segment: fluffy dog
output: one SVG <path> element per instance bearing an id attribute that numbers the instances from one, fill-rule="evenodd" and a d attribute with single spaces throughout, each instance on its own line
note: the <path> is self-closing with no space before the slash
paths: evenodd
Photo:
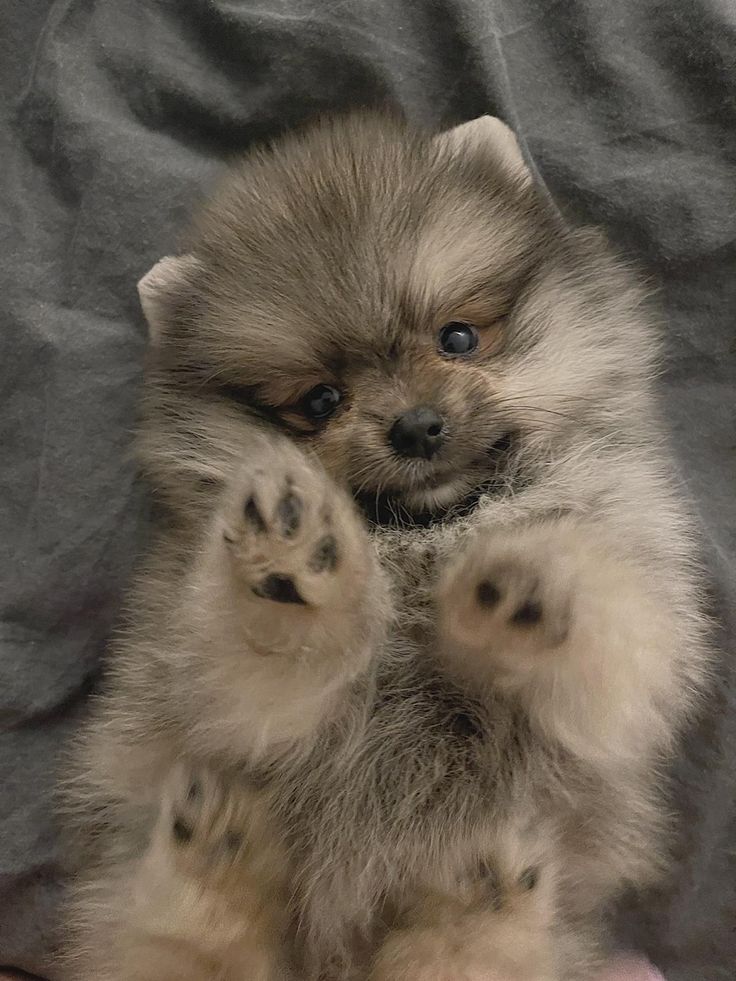
<path id="1" fill-rule="evenodd" d="M 80 738 L 64 797 L 79 867 L 68 919 L 70 975 L 78 981 L 277 981 L 584 981 L 604 954 L 606 910 L 624 887 L 650 883 L 665 862 L 661 771 L 703 683 L 707 653 L 695 540 L 672 470 L 651 391 L 659 342 L 639 283 L 596 231 L 568 228 L 535 185 L 509 129 L 487 116 L 435 136 L 382 116 L 360 114 L 322 122 L 251 153 L 233 168 L 195 222 L 183 255 L 163 259 L 139 284 L 152 339 L 138 454 L 159 506 L 156 537 L 129 599 L 127 620 L 109 658 L 105 687 Z"/>

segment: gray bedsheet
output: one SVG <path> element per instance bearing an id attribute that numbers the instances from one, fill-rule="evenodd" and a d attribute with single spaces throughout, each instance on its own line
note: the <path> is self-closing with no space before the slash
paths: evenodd
<path id="1" fill-rule="evenodd" d="M 59 860 L 48 809 L 55 761 L 93 681 L 133 555 L 145 534 L 145 509 L 127 457 L 145 338 L 134 282 L 160 256 L 172 250 L 186 213 L 227 156 L 320 110 L 363 104 L 399 103 L 413 119 L 433 124 L 497 112 L 515 127 L 532 162 L 563 210 L 608 227 L 613 238 L 638 259 L 660 289 L 670 344 L 662 391 L 684 474 L 701 514 L 714 565 L 724 651 L 733 650 L 736 564 L 736 10 L 732 0 L 171 0 L 2 0 L 0 7 L 0 148 L 2 164 L 0 289 L 2 426 L 0 469 L 0 963 L 50 975 L 49 933 L 59 886 Z M 716 692 L 677 769 L 684 822 L 679 864 L 667 890 L 624 912 L 620 938 L 645 948 L 674 981 L 712 981 L 736 978 L 736 709 L 729 655 L 724 653 Z"/>

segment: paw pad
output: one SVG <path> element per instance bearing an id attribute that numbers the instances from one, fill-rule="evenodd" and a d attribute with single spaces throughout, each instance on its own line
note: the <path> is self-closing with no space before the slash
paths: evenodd
<path id="1" fill-rule="evenodd" d="M 487 608 L 491 608 L 497 605 L 501 598 L 501 593 L 497 586 L 488 580 L 484 580 L 477 585 L 476 592 L 476 598 L 480 605 Z"/>
<path id="2" fill-rule="evenodd" d="M 337 541 L 333 535 L 328 534 L 318 543 L 309 562 L 309 567 L 313 572 L 318 573 L 325 571 L 334 571 L 338 563 L 338 552 Z"/>
<path id="3" fill-rule="evenodd" d="M 180 817 L 176 817 L 173 822 L 172 829 L 173 836 L 178 843 L 185 844 L 191 841 L 193 834 L 192 828 Z"/>
<path id="4" fill-rule="evenodd" d="M 511 623 L 518 626 L 533 626 L 541 622 L 543 614 L 542 606 L 539 602 L 532 600 L 528 600 L 514 612 L 510 619 Z"/>
<path id="5" fill-rule="evenodd" d="M 510 625 L 518 627 L 531 627 L 540 623 L 543 618 L 543 610 L 541 602 L 528 597 L 511 615 L 507 620 Z M 476 602 L 486 610 L 492 610 L 500 604 L 504 597 L 504 593 L 496 584 L 489 580 L 482 580 L 476 587 Z"/>
<path id="6" fill-rule="evenodd" d="M 286 538 L 293 538 L 299 529 L 301 522 L 303 507 L 302 501 L 289 485 L 286 491 L 279 501 L 277 508 L 277 516 L 280 526 L 281 535 Z"/>
<path id="7" fill-rule="evenodd" d="M 246 502 L 244 508 L 244 516 L 247 522 L 258 532 L 262 533 L 267 530 L 266 522 L 263 518 L 253 497 L 249 497 Z"/>
<path id="8" fill-rule="evenodd" d="M 274 573 L 265 577 L 262 581 L 252 588 L 252 592 L 257 596 L 281 603 L 305 605 L 305 601 L 299 592 L 294 581 L 291 577 Z"/>

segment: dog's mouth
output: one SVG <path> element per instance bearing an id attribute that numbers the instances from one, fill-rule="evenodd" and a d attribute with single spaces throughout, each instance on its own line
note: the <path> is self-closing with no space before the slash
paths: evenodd
<path id="1" fill-rule="evenodd" d="M 431 483 L 417 491 L 412 491 L 411 496 L 397 489 L 387 489 L 378 493 L 367 491 L 357 495 L 356 499 L 369 522 L 374 526 L 404 528 L 424 528 L 465 517 L 475 509 L 482 498 L 496 494 L 511 484 L 512 461 L 517 439 L 516 434 L 509 432 L 499 437 L 488 450 L 482 461 L 478 461 L 468 470 L 482 474 L 469 490 L 462 475 Z"/>

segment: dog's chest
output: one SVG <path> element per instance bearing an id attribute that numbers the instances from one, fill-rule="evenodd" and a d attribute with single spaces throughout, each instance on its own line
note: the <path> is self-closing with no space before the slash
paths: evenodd
<path id="1" fill-rule="evenodd" d="M 435 595 L 437 582 L 442 569 L 443 537 L 440 533 L 427 533 L 386 531 L 379 529 L 374 534 L 374 540 L 381 563 L 390 580 L 396 614 L 394 630 L 399 637 L 405 637 L 422 646 L 431 642 L 435 619 Z"/>

